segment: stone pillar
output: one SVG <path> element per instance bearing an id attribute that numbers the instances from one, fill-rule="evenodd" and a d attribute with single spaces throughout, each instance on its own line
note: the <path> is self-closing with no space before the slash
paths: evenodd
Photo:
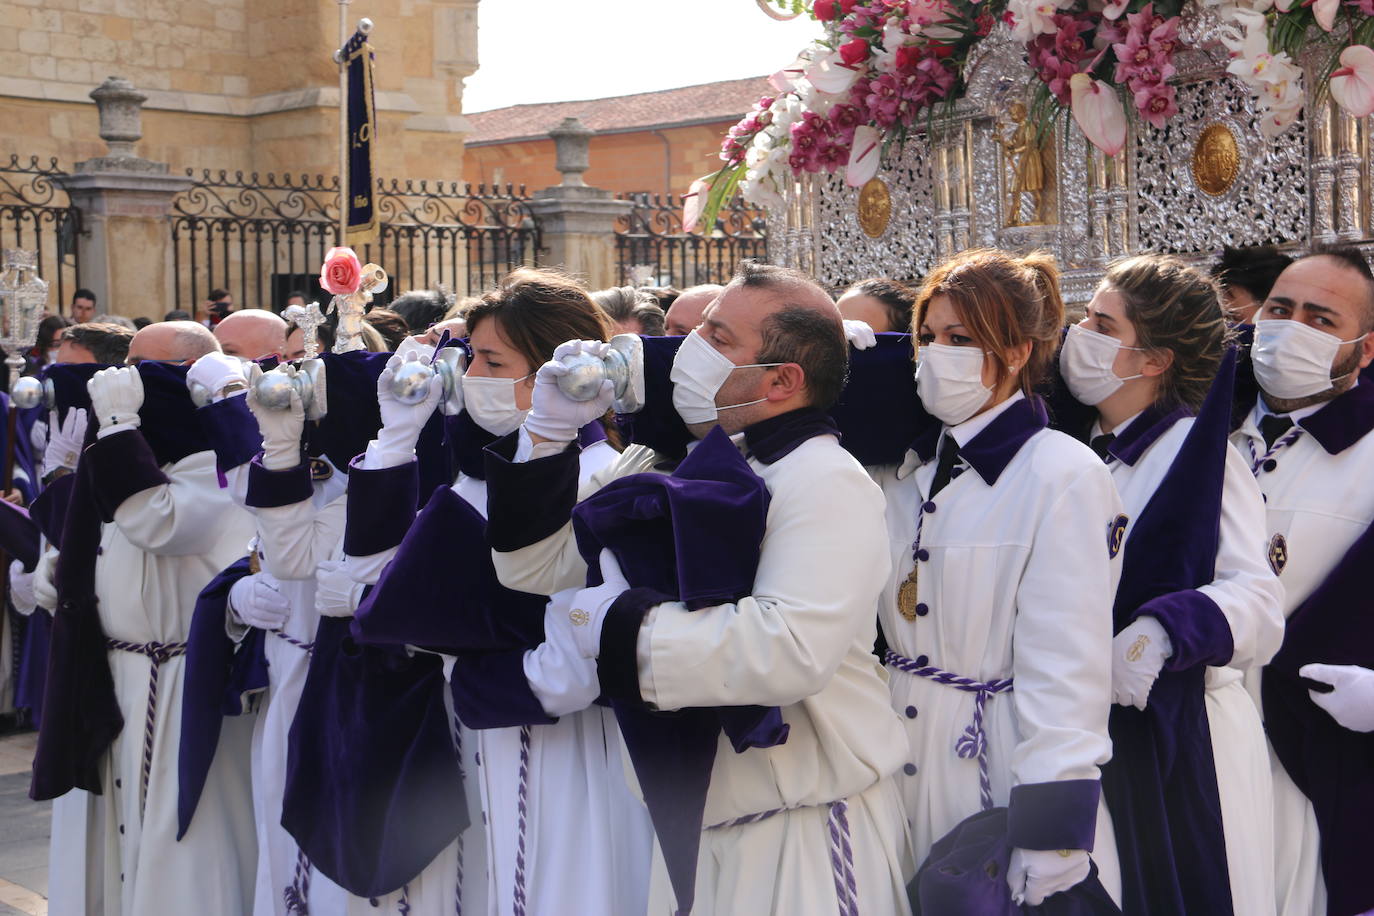
<path id="1" fill-rule="evenodd" d="M 581 174 L 589 168 L 589 142 L 594 133 L 575 118 L 567 118 L 550 132 L 556 146 L 556 167 L 563 177 L 560 185 L 538 191 L 528 205 L 540 225 L 544 252 L 539 262 L 546 266 L 559 267 L 585 281 L 592 290 L 623 284 L 626 280 L 617 274 L 614 223 L 633 209 L 633 202 L 614 199 L 612 191 L 586 186 Z"/>
<path id="2" fill-rule="evenodd" d="M 77 237 L 83 284 L 98 296 L 98 311 L 133 317 L 144 316 L 157 319 L 176 306 L 173 285 L 169 214 L 173 198 L 193 184 L 190 178 L 170 175 L 168 164 L 139 158 L 134 147 L 142 135 L 141 108 L 146 98 L 127 80 L 112 76 L 90 93 L 99 108 L 100 134 L 108 147 L 108 155 L 77 163 L 73 173 L 58 180 L 75 206 L 82 211 L 83 233 Z"/>

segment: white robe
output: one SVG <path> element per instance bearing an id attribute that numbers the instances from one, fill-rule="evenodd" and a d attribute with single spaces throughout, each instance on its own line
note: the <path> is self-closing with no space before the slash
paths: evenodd
<path id="1" fill-rule="evenodd" d="M 1369 481 L 1369 470 L 1374 467 L 1374 435 L 1368 435 L 1335 456 L 1329 453 L 1306 431 L 1291 444 L 1274 454 L 1274 470 L 1260 470 L 1256 478 L 1266 501 L 1265 556 L 1274 550 L 1274 538 L 1281 536 L 1285 543 L 1285 561 L 1279 576 L 1284 589 L 1283 611 L 1286 618 L 1309 597 L 1374 519 L 1374 488 Z M 1319 859 L 1319 836 L 1312 804 L 1291 779 L 1277 757 L 1271 754 L 1274 800 L 1275 852 L 1274 867 L 1279 916 L 1326 916 L 1326 892 Z M 1231 439 L 1242 456 L 1265 455 L 1266 449 L 1257 425 L 1262 409 L 1257 405 Z M 1258 703 L 1261 672 L 1253 671 L 1246 681 Z"/>
<path id="2" fill-rule="evenodd" d="M 878 604 L 882 630 L 893 652 L 981 683 L 1013 677 L 1013 691 L 988 698 L 983 716 L 993 806 L 1006 806 L 1015 785 L 1097 779 L 1112 750 L 1107 728 L 1111 696 L 1111 609 L 1121 564 L 1109 552 L 1108 529 L 1122 508 L 1105 466 L 1090 450 L 1062 433 L 1043 428 L 1026 441 L 990 486 L 973 467 L 965 470 L 934 497 L 935 511 L 925 512 L 920 547 L 930 554 L 918 577 L 918 600 L 930 610 L 908 622 L 898 611 L 897 592 L 912 569 L 917 520 L 935 477 L 936 458 L 922 464 L 914 452 L 902 466 L 874 471 L 887 499 L 887 549 L 893 562 Z M 975 695 L 891 668 L 891 702 L 905 726 L 904 769 L 899 781 L 919 866 L 933 844 L 982 807 L 979 761 L 958 756 L 955 745 L 974 718 Z M 1105 804 L 1099 803 L 1092 854 L 1106 889 L 1119 900 L 1120 877 L 1114 836 Z M 1018 396 L 951 431 L 961 446 L 1022 398 Z"/>
<path id="3" fill-rule="evenodd" d="M 689 612 L 680 601 L 651 607 L 640 629 L 636 656 L 642 699 L 659 709 L 748 704 L 780 707 L 791 734 L 783 745 L 737 753 L 722 734 L 711 777 L 696 883 L 695 914 L 836 913 L 838 902 L 827 837 L 828 807 L 846 801 L 858 883 L 858 911 L 869 914 L 907 913 L 905 883 L 913 874 L 907 834 L 889 782 L 904 760 L 899 725 L 888 705 L 881 666 L 873 656 L 875 592 L 888 573 L 880 494 L 859 466 L 831 436 L 817 436 L 771 464 L 748 459 L 772 494 L 753 594 L 735 602 Z M 547 595 L 585 584 L 586 570 L 567 524 L 548 538 L 512 552 L 492 554 L 499 576 L 508 587 Z M 583 498 L 617 477 L 653 470 L 661 458 L 646 448 L 634 446 L 580 489 Z M 672 913 L 674 903 L 660 854 L 656 852 L 649 913 Z M 797 809 L 748 825 L 709 829 L 713 825 L 777 809 Z"/>
<path id="4" fill-rule="evenodd" d="M 1281 645 L 1283 635 L 1282 586 L 1264 560 L 1264 501 L 1246 462 L 1234 448 L 1228 448 L 1223 486 L 1220 537 L 1213 582 L 1198 589 L 1215 602 L 1229 624 L 1235 649 L 1229 665 L 1207 669 L 1205 698 L 1218 786 L 1234 912 L 1239 916 L 1264 916 L 1275 912 L 1273 870 L 1274 831 L 1272 781 L 1267 763 L 1267 747 L 1256 704 L 1241 684 L 1242 672 L 1266 665 Z M 1129 552 L 1135 523 L 1168 472 L 1194 421 L 1189 418 L 1178 421 L 1152 444 L 1133 465 L 1114 459 L 1108 465 L 1129 519 L 1124 549 Z"/>
<path id="5" fill-rule="evenodd" d="M 108 654 L 124 726 L 107 754 L 102 796 L 88 796 L 88 848 L 101 854 L 88 857 L 88 895 L 102 883 L 105 912 L 112 914 L 238 916 L 250 910 L 256 851 L 250 778 L 243 766 L 253 726 L 252 716 L 226 719 L 195 816 L 185 837 L 177 842 L 177 769 L 185 656 L 171 658 L 160 666 L 153 730 L 153 750 L 144 811 L 140 799 L 145 722 L 149 710 L 150 660 L 141 654 L 111 649 Z M 186 640 L 197 595 L 214 576 L 241 556 L 253 530 L 252 517 L 234 505 L 217 484 L 214 453 L 205 450 L 163 468 L 170 482 L 135 493 L 116 509 L 113 523 L 102 526 L 96 578 L 100 622 L 107 638 L 137 643 L 180 643 Z"/>

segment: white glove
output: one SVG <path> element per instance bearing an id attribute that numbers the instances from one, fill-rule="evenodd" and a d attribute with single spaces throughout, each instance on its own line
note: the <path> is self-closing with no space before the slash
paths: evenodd
<path id="1" fill-rule="evenodd" d="M 24 572 L 22 563 L 18 560 L 12 560 L 9 569 L 10 599 L 16 611 L 22 616 L 30 616 L 36 608 L 36 599 L 34 595 L 34 572 Z"/>
<path id="2" fill-rule="evenodd" d="M 600 693 L 596 659 L 584 657 L 577 645 L 573 626 L 568 616 L 579 590 L 570 589 L 551 596 L 544 615 L 545 641 L 524 655 L 523 667 L 527 681 L 547 715 L 558 718 L 590 707 Z"/>
<path id="3" fill-rule="evenodd" d="M 1149 694 L 1167 659 L 1173 654 L 1171 642 L 1167 633 L 1154 616 L 1141 616 L 1113 638 L 1112 653 L 1112 682 L 1114 703 L 1125 706 L 1132 705 L 1143 711 L 1146 707 Z"/>
<path id="4" fill-rule="evenodd" d="M 210 393 L 212 400 L 219 401 L 223 396 L 223 388 L 232 382 L 247 383 L 243 363 L 238 358 L 216 351 L 204 355 L 194 362 L 187 374 L 187 385 L 200 384 Z"/>
<path id="5" fill-rule="evenodd" d="M 613 602 L 630 587 L 610 550 L 602 549 L 599 560 L 603 581 L 602 585 L 579 590 L 574 597 L 567 617 L 572 626 L 572 637 L 577 648 L 584 658 L 596 658 L 599 654 L 601 632 L 606 614 Z"/>
<path id="6" fill-rule="evenodd" d="M 391 383 L 395 373 L 404 360 L 393 355 L 378 378 L 378 404 L 383 425 L 376 438 L 369 444 L 365 461 L 368 469 L 378 469 L 400 465 L 413 459 L 415 445 L 423 428 L 442 397 L 442 381 L 437 374 L 430 380 L 425 399 L 413 405 L 406 405 L 396 399 L 391 389 Z M 405 362 L 421 362 L 419 353 L 413 351 L 405 357 Z"/>
<path id="7" fill-rule="evenodd" d="M 98 438 L 139 427 L 140 423 L 138 412 L 143 403 L 144 393 L 140 374 L 135 367 L 113 367 L 99 370 L 88 382 L 88 389 L 92 402 L 92 408 L 99 422 Z"/>
<path id="8" fill-rule="evenodd" d="M 434 344 L 426 341 L 423 336 L 406 336 L 394 352 L 394 356 L 403 360 L 412 352 L 418 353 L 421 361 L 428 363 L 432 361 L 436 351 Z"/>
<path id="9" fill-rule="evenodd" d="M 857 350 L 865 350 L 876 346 L 876 336 L 874 331 L 868 323 L 857 319 L 844 319 L 843 324 L 846 340 Z"/>
<path id="10" fill-rule="evenodd" d="M 41 420 L 34 423 L 30 431 L 30 443 L 34 454 L 42 454 L 46 448 L 48 437 L 48 422 Z"/>
<path id="11" fill-rule="evenodd" d="M 51 410 L 48 424 L 51 431 L 47 447 L 43 458 L 42 477 L 46 478 L 59 469 L 74 470 L 78 462 L 84 442 L 88 423 L 87 411 L 83 408 L 70 409 L 64 421 L 59 422 L 57 410 Z"/>
<path id="12" fill-rule="evenodd" d="M 293 388 L 289 393 L 290 403 L 286 409 L 274 410 L 262 405 L 258 397 L 256 385 L 251 385 L 247 394 L 247 405 L 257 421 L 263 440 L 263 465 L 269 470 L 286 470 L 301 465 L 301 441 L 304 430 L 305 414 L 299 393 Z M 294 379 L 298 370 L 285 363 L 280 369 Z"/>
<path id="13" fill-rule="evenodd" d="M 1071 889 L 1086 879 L 1090 872 L 1090 856 L 1085 850 L 1033 850 L 1017 848 L 1012 851 L 1007 877 L 1013 901 L 1018 905 L 1039 906 L 1050 896 Z"/>
<path id="14" fill-rule="evenodd" d="M 288 600 L 280 593 L 278 581 L 269 574 L 260 572 L 240 579 L 231 587 L 228 604 L 232 614 L 243 624 L 267 630 L 279 629 L 287 622 L 291 609 Z"/>
<path id="15" fill-rule="evenodd" d="M 1299 674 L 1304 677 L 1332 685 L 1334 689 L 1330 692 L 1324 693 L 1309 691 L 1312 701 L 1326 711 L 1343 727 L 1358 732 L 1374 732 L 1374 670 L 1354 665 L 1307 664 L 1299 669 Z"/>
<path id="16" fill-rule="evenodd" d="M 320 564 L 316 571 L 316 590 L 315 594 L 316 610 L 322 617 L 349 617 L 353 615 L 360 603 L 365 586 L 351 578 L 340 561 L 325 561 Z"/>
<path id="17" fill-rule="evenodd" d="M 569 372 L 569 367 L 562 362 L 570 357 L 586 353 L 601 359 L 610 345 L 603 342 L 573 340 L 560 345 L 555 349 L 552 359 L 541 366 L 537 372 L 532 397 L 532 406 L 522 425 L 529 434 L 539 436 L 546 440 L 566 443 L 576 439 L 581 428 L 604 415 L 611 408 L 614 398 L 614 384 L 609 380 L 604 381 L 597 396 L 587 401 L 574 401 L 559 388 L 558 380 Z"/>

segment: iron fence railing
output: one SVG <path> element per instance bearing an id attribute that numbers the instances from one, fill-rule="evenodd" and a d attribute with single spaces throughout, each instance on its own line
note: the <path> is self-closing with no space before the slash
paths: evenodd
<path id="1" fill-rule="evenodd" d="M 81 212 L 71 204 L 59 181 L 66 173 L 60 169 L 56 157 L 45 162 L 34 156 L 24 160 L 19 155 L 11 155 L 6 163 L 0 159 L 0 247 L 29 249 L 37 252 L 39 273 L 50 285 L 49 311 L 66 315 L 70 309 L 70 297 L 81 284 L 77 239 L 82 230 Z M 106 302 L 98 305 L 104 311 Z"/>
<path id="2" fill-rule="evenodd" d="M 767 257 L 767 230 L 764 212 L 750 207 L 737 198 L 721 210 L 713 228 L 695 233 L 683 233 L 681 205 L 671 196 L 632 194 L 621 197 L 635 203 L 634 210 L 617 221 L 615 239 L 620 282 L 645 281 L 653 285 L 683 288 L 705 283 L 725 283 L 734 272 L 741 259 Z"/>

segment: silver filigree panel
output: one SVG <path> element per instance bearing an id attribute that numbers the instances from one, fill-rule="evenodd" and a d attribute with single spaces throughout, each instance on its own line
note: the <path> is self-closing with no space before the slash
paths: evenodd
<path id="1" fill-rule="evenodd" d="M 891 201 L 891 216 L 886 231 L 879 238 L 870 238 L 859 225 L 857 215 L 858 189 L 849 188 L 839 176 L 818 176 L 815 180 L 815 243 L 818 248 L 814 274 L 822 285 L 839 290 L 860 279 L 877 276 L 911 279 L 923 276 L 933 268 L 936 256 L 934 190 L 934 177 L 923 138 L 909 139 L 898 159 L 878 174 L 888 185 Z"/>
<path id="2" fill-rule="evenodd" d="M 1259 133 L 1255 102 L 1247 88 L 1238 82 L 1223 78 L 1205 80 L 1177 87 L 1179 114 L 1160 129 L 1142 124 L 1134 148 L 1138 250 L 1181 253 L 1211 251 L 1226 245 L 1240 246 L 1288 242 L 1308 237 L 1307 130 L 1301 120 L 1273 141 Z M 1228 126 L 1239 147 L 1240 170 L 1230 188 L 1215 197 L 1197 187 L 1191 166 L 1194 148 L 1203 129 L 1216 122 Z"/>

